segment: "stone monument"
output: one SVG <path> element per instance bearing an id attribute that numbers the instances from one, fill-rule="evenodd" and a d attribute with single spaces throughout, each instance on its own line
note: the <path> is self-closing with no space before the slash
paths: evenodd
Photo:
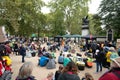
<path id="1" fill-rule="evenodd" d="M 84 16 L 86 17 L 82 18 L 82 36 L 86 36 L 89 35 L 89 23 L 88 16 Z"/>

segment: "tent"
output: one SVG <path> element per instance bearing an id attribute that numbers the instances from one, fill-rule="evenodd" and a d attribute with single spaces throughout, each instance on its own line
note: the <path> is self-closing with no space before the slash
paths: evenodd
<path id="1" fill-rule="evenodd" d="M 62 36 L 65 38 L 71 38 L 73 36 L 69 34 L 67 34 Z"/>
<path id="2" fill-rule="evenodd" d="M 72 35 L 73 38 L 81 38 L 81 35 L 77 34 Z"/>
<path id="3" fill-rule="evenodd" d="M 32 34 L 31 37 L 37 37 L 37 35 L 36 34 Z"/>
<path id="4" fill-rule="evenodd" d="M 64 35 L 63 36 L 63 37 L 68 38 L 81 38 L 81 35 L 77 34 L 72 35 L 68 34 Z"/>

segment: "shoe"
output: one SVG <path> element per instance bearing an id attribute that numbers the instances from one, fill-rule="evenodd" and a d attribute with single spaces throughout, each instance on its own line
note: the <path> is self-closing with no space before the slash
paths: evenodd
<path id="1" fill-rule="evenodd" d="M 25 61 L 22 61 L 23 64 Z"/>

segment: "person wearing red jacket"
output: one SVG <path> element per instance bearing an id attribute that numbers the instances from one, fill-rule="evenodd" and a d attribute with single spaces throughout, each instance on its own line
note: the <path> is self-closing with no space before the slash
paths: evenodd
<path id="1" fill-rule="evenodd" d="M 113 59 L 112 60 L 111 65 L 111 69 L 100 77 L 99 80 L 120 80 L 120 57 Z"/>

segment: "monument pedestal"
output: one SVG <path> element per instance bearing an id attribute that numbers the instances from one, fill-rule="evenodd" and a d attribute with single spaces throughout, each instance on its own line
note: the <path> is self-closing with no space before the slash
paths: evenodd
<path id="1" fill-rule="evenodd" d="M 89 35 L 89 29 L 88 25 L 82 25 L 82 36 L 86 36 Z"/>
<path id="2" fill-rule="evenodd" d="M 89 35 L 89 25 L 88 27 L 89 23 L 88 16 L 87 16 L 83 18 L 82 19 L 83 23 L 82 21 L 82 36 L 86 36 Z"/>

